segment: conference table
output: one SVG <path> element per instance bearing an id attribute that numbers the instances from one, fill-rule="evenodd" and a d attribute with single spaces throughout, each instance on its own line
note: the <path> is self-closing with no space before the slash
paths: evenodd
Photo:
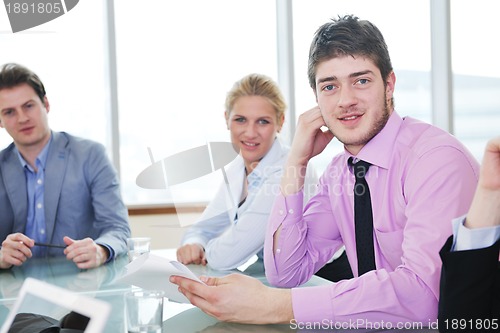
<path id="1" fill-rule="evenodd" d="M 117 258 L 112 262 L 97 268 L 85 270 L 78 269 L 74 264 L 64 258 L 32 258 L 21 266 L 5 270 L 0 270 L 0 324 L 4 321 L 16 299 L 24 280 L 29 277 L 35 278 L 63 288 L 108 302 L 112 308 L 104 333 L 122 333 L 126 332 L 124 304 L 124 294 L 129 291 L 139 289 L 135 286 L 121 283 L 116 280 L 123 272 L 124 268 L 128 263 L 128 257 L 124 255 Z M 289 324 L 281 325 L 251 325 L 221 322 L 203 312 L 199 309 L 190 304 L 172 302 L 165 298 L 163 317 L 163 333 L 177 332 L 181 333 L 208 332 L 216 333 L 231 332 L 315 332 L 315 329 L 303 329 Z M 234 271 L 215 271 L 208 266 L 192 265 L 187 265 L 196 275 L 219 276 L 226 275 L 232 272 L 238 272 L 252 276 L 267 284 L 264 273 L 263 263 L 255 258 Z M 175 249 L 153 250 L 153 254 L 170 259 L 175 259 Z M 330 284 L 330 282 L 314 275 L 303 287 Z M 329 329 L 328 332 L 367 332 L 376 330 Z M 437 330 L 423 329 L 418 332 L 437 332 Z M 382 332 L 379 328 L 376 332 Z"/>
<path id="2" fill-rule="evenodd" d="M 122 333 L 126 332 L 124 304 L 124 294 L 129 291 L 139 289 L 135 286 L 117 282 L 117 278 L 123 273 L 124 267 L 129 263 L 126 254 L 118 257 L 112 262 L 97 268 L 85 270 L 78 269 L 75 264 L 63 257 L 43 258 L 32 258 L 20 266 L 5 270 L 0 270 L 0 323 L 3 323 L 16 300 L 24 280 L 29 277 L 41 280 L 63 288 L 108 302 L 113 307 L 104 333 Z M 171 302 L 166 298 L 164 302 L 163 325 L 163 332 L 261 332 L 265 331 L 274 332 L 290 331 L 289 325 L 243 325 L 223 323 L 205 314 L 197 308 L 190 304 Z M 197 275 L 220 276 L 235 272 L 251 275 L 266 283 L 262 261 L 254 260 L 234 271 L 215 271 L 208 266 L 192 265 L 187 266 Z M 153 254 L 170 259 L 175 259 L 175 249 L 166 249 L 162 250 L 152 250 Z M 314 277 L 305 285 L 317 285 L 331 283 L 318 277 Z"/>

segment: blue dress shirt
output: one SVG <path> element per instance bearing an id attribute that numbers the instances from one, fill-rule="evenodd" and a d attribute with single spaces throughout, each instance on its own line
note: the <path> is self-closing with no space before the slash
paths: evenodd
<path id="1" fill-rule="evenodd" d="M 44 194 L 45 170 L 48 152 L 52 139 L 52 135 L 49 141 L 42 150 L 35 161 L 36 171 L 32 166 L 28 164 L 17 149 L 16 151 L 24 171 L 26 177 L 28 201 L 28 210 L 26 227 L 25 232 L 26 236 L 40 243 L 46 243 L 46 226 L 45 219 Z M 32 253 L 34 257 L 40 257 L 46 254 L 45 247 L 36 246 L 32 248 Z"/>

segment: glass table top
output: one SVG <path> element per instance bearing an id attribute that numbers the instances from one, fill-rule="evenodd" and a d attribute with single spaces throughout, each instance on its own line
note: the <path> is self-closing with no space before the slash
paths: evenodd
<path id="1" fill-rule="evenodd" d="M 127 255 L 122 255 L 112 262 L 94 269 L 84 270 L 79 269 L 70 261 L 65 258 L 37 258 L 31 259 L 19 267 L 14 267 L 7 270 L 0 270 L 0 323 L 4 321 L 16 299 L 24 280 L 29 277 L 35 278 L 66 289 L 106 301 L 113 307 L 104 333 L 126 333 L 124 306 L 124 293 L 139 287 L 118 283 L 117 278 L 128 263 Z M 296 332 L 301 330 L 294 329 L 289 325 L 248 325 L 220 322 L 190 304 L 184 304 L 171 302 L 166 299 L 164 303 L 163 328 L 163 333 L 177 332 L 181 333 L 200 332 Z M 253 259 L 246 265 L 239 267 L 239 271 L 256 278 L 267 284 L 262 261 Z M 196 275 L 219 276 L 228 274 L 236 271 L 216 271 L 207 266 L 187 265 Z M 154 250 L 152 253 L 169 259 L 175 259 L 175 249 Z M 316 286 L 332 283 L 314 275 L 304 286 Z M 437 330 L 425 329 L 419 332 L 437 332 Z M 370 330 L 358 330 L 363 333 Z M 310 330 L 306 332 L 315 332 Z"/>

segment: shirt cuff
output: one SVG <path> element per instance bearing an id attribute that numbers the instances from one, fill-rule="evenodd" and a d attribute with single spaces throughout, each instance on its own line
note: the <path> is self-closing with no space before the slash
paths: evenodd
<path id="1" fill-rule="evenodd" d="M 304 195 L 304 191 L 299 191 L 299 192 L 285 196 L 282 194 L 280 194 L 275 198 L 273 207 L 270 216 L 272 217 L 270 220 L 274 228 L 274 232 L 282 223 L 283 227 L 296 224 L 297 222 L 301 220 L 303 207 Z"/>
<path id="2" fill-rule="evenodd" d="M 201 246 L 204 250 L 207 248 L 207 243 L 208 243 L 205 239 L 196 237 L 191 237 L 182 241 L 182 246 L 189 244 L 197 244 Z"/>
<path id="3" fill-rule="evenodd" d="M 466 218 L 467 217 L 463 216 L 454 220 L 453 221 L 453 236 L 454 242 L 450 251 L 456 251 L 473 250 L 492 246 L 500 237 L 500 226 L 478 228 L 470 229 L 464 226 Z"/>
<path id="4" fill-rule="evenodd" d="M 97 243 L 99 245 L 104 247 L 108 250 L 109 254 L 109 255 L 106 261 L 104 262 L 107 263 L 111 261 L 114 260 L 115 256 L 115 251 L 108 245 L 107 244 Z"/>
<path id="5" fill-rule="evenodd" d="M 294 318 L 298 323 L 320 323 L 327 319 L 329 320 L 333 319 L 333 305 L 331 295 L 331 286 L 316 286 L 314 287 L 304 287 L 292 288 L 291 292 L 292 294 L 292 303 Z"/>

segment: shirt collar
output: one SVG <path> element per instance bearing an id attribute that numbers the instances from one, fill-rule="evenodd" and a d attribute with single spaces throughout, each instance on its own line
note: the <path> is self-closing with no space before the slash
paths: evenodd
<path id="1" fill-rule="evenodd" d="M 36 161 L 39 161 L 40 165 L 45 169 L 48 153 L 50 145 L 52 141 L 52 132 L 50 138 L 50 139 L 42 150 L 37 157 Z M 17 148 L 18 147 L 14 147 L 15 151 L 23 168 L 27 167 L 29 170 L 33 171 L 33 169 L 25 160 L 22 156 Z"/>
<path id="2" fill-rule="evenodd" d="M 396 141 L 397 136 L 403 120 L 396 111 L 393 111 L 383 129 L 368 142 L 360 151 L 357 156 L 354 156 L 345 149 L 345 154 L 346 164 L 348 158 L 352 156 L 358 159 L 360 159 L 382 168 L 387 169 L 389 168 L 393 147 Z"/>
<path id="3" fill-rule="evenodd" d="M 275 161 L 280 158 L 283 153 L 283 145 L 279 139 L 276 137 L 271 148 L 268 152 L 258 164 L 257 166 L 248 176 L 249 179 L 256 178 L 262 178 L 264 175 L 269 174 L 269 167 L 275 167 Z"/>

